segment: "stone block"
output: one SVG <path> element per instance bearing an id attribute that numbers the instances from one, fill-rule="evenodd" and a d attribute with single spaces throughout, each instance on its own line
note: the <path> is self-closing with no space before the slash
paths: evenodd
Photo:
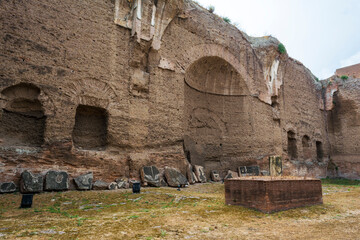
<path id="1" fill-rule="evenodd" d="M 187 179 L 190 184 L 194 184 L 198 181 L 196 176 L 193 170 L 192 164 L 191 166 L 190 163 L 187 167 L 186 172 Z"/>
<path id="2" fill-rule="evenodd" d="M 237 177 L 239 177 L 238 173 L 234 171 L 228 170 L 227 175 L 226 174 L 225 179 L 239 178 Z"/>
<path id="3" fill-rule="evenodd" d="M 74 180 L 76 187 L 79 190 L 90 190 L 92 189 L 93 173 L 91 172 L 84 174 L 77 177 Z"/>
<path id="4" fill-rule="evenodd" d="M 117 179 L 116 182 L 118 186 L 118 189 L 122 189 L 126 188 L 126 183 L 128 182 L 123 179 Z"/>
<path id="5" fill-rule="evenodd" d="M 229 205 L 238 205 L 259 210 L 259 211 L 267 213 L 289 209 L 298 207 L 322 204 L 322 190 L 321 181 L 317 179 L 289 178 L 259 177 L 248 178 L 225 179 L 225 202 Z"/>
<path id="6" fill-rule="evenodd" d="M 185 185 L 188 185 L 188 182 L 185 176 L 178 170 L 174 168 L 166 167 L 164 173 L 165 177 L 167 182 L 170 187 L 185 187 Z"/>
<path id="7" fill-rule="evenodd" d="M 260 175 L 260 171 L 259 166 L 242 166 L 238 168 L 238 172 L 240 177 L 249 176 L 258 176 Z"/>
<path id="8" fill-rule="evenodd" d="M 38 193 L 43 191 L 43 176 L 40 174 L 36 174 L 32 173 L 29 171 L 25 170 L 21 175 L 20 186 L 20 191 L 23 193 Z"/>
<path id="9" fill-rule="evenodd" d="M 216 170 L 212 170 L 210 174 L 211 180 L 215 182 L 220 182 L 222 180 L 218 171 Z"/>
<path id="10" fill-rule="evenodd" d="M 107 190 L 109 185 L 107 182 L 100 180 L 98 180 L 94 182 L 93 187 L 94 190 Z"/>
<path id="11" fill-rule="evenodd" d="M 113 182 L 109 184 L 108 187 L 109 190 L 117 190 L 118 188 L 118 183 L 114 182 Z"/>
<path id="12" fill-rule="evenodd" d="M 195 174 L 198 181 L 198 182 L 205 183 L 207 179 L 206 178 L 204 167 L 198 165 L 194 165 Z"/>
<path id="13" fill-rule="evenodd" d="M 146 167 L 142 167 L 140 171 L 141 179 L 143 183 L 145 186 L 147 185 L 155 187 L 160 187 L 161 185 L 160 177 L 160 173 L 157 167 L 155 166 L 144 166 Z"/>
<path id="14" fill-rule="evenodd" d="M 43 188 L 47 191 L 61 191 L 68 190 L 69 188 L 69 176 L 67 172 L 61 171 L 49 171 L 46 173 L 45 180 L 45 188 Z"/>
<path id="15" fill-rule="evenodd" d="M 16 191 L 16 186 L 14 182 L 12 181 L 10 182 L 6 182 L 0 183 L 0 193 L 12 193 Z"/>

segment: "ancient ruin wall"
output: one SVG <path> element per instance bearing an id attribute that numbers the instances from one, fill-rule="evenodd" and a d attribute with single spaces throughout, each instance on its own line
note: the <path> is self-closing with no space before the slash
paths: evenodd
<path id="1" fill-rule="evenodd" d="M 185 1 L 134 1 L 130 4 L 125 1 L 39 1 L 4 1 L 0 2 L 1 39 L 1 56 L 0 83 L 1 101 L 0 124 L 2 128 L 0 138 L 1 180 L 16 180 L 25 168 L 39 172 L 51 169 L 67 170 L 73 177 L 89 171 L 94 171 L 95 178 L 110 180 L 121 176 L 138 177 L 140 166 L 154 164 L 161 168 L 167 165 L 184 170 L 188 160 L 205 165 L 208 171 L 212 169 L 224 170 L 242 165 L 257 164 L 266 168 L 269 155 L 280 155 L 287 157 L 287 132 L 294 131 L 297 147 L 301 150 L 301 139 L 306 134 L 309 138 L 308 167 L 302 168 L 306 161 L 301 158 L 287 161 L 287 174 L 304 174 L 322 175 L 323 166 L 318 164 L 311 165 L 316 159 L 315 141 L 322 141 L 326 155 L 327 147 L 323 117 L 319 108 L 312 76 L 301 64 L 277 52 L 276 45 L 263 46 L 251 41 L 238 29 L 193 3 Z M 32 131 L 38 133 L 32 145 L 25 135 L 33 135 Z M 14 131 L 25 137 L 11 138 L 9 133 Z M 94 119 L 97 124 L 94 129 L 87 119 Z M 26 96 L 21 91 L 30 92 Z"/>
<path id="2" fill-rule="evenodd" d="M 329 94 L 325 100 L 328 104 L 328 127 L 330 136 L 331 148 L 331 163 L 328 170 L 330 176 L 337 177 L 343 177 L 356 179 L 360 179 L 360 98 L 360 80 L 351 78 L 345 80 L 334 77 L 328 80 L 327 87 L 332 94 Z"/>

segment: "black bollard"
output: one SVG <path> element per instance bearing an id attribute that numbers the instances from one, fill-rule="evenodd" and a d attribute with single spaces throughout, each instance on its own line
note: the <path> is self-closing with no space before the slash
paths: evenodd
<path id="1" fill-rule="evenodd" d="M 32 206 L 33 198 L 34 194 L 23 194 L 22 197 L 21 204 L 20 208 L 31 208 Z"/>
<path id="2" fill-rule="evenodd" d="M 133 192 L 134 193 L 140 193 L 140 187 L 141 189 L 140 182 L 134 182 L 132 186 Z"/>

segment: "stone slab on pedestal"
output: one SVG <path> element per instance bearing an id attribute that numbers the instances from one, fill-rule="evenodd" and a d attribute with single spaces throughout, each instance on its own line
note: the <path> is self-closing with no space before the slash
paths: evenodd
<path id="1" fill-rule="evenodd" d="M 250 208 L 253 208 L 262 212 L 269 213 L 298 207 L 315 205 L 323 203 L 322 196 L 322 190 L 321 181 L 317 179 L 287 178 L 283 177 L 278 179 L 269 177 L 246 177 L 248 178 L 226 179 L 225 182 L 225 202 L 229 205 L 238 205 Z"/>
<path id="2" fill-rule="evenodd" d="M 269 164 L 270 176 L 281 176 L 282 174 L 282 161 L 281 156 L 273 156 L 269 157 Z"/>
<path id="3" fill-rule="evenodd" d="M 40 174 L 36 174 L 32 173 L 29 171 L 25 170 L 21 175 L 20 186 L 20 191 L 23 193 L 38 193 L 43 191 L 43 176 Z"/>
<path id="4" fill-rule="evenodd" d="M 61 191 L 68 190 L 69 188 L 69 176 L 67 172 L 61 171 L 54 171 L 50 170 L 52 171 L 48 171 L 45 177 L 45 188 L 43 188 L 47 191 Z"/>
<path id="5" fill-rule="evenodd" d="M 106 182 L 101 180 L 98 180 L 94 182 L 93 187 L 94 190 L 108 190 L 109 183 Z"/>

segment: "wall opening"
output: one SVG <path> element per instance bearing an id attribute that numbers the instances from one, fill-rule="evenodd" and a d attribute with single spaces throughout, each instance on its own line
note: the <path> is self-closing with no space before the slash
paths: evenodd
<path id="1" fill-rule="evenodd" d="M 287 133 L 288 137 L 288 146 L 287 148 L 290 159 L 296 159 L 298 157 L 297 152 L 297 142 L 295 137 L 295 133 L 291 131 L 290 131 Z"/>
<path id="2" fill-rule="evenodd" d="M 38 99 L 40 92 L 39 88 L 32 84 L 20 83 L 20 84 L 4 89 L 1 93 L 4 97 L 5 101 L 0 120 L 0 138 L 2 138 L 3 145 L 12 146 L 17 146 L 40 147 L 44 142 L 44 137 L 46 118 L 41 102 Z"/>
<path id="3" fill-rule="evenodd" d="M 311 150 L 310 137 L 306 135 L 304 135 L 302 139 L 303 156 L 304 159 L 308 159 L 311 158 Z"/>
<path id="4" fill-rule="evenodd" d="M 79 105 L 76 110 L 75 123 L 73 131 L 73 142 L 75 147 L 87 150 L 105 150 L 107 143 L 107 135 L 108 115 L 106 110 L 102 108 L 90 106 L 83 105 Z"/>
<path id="5" fill-rule="evenodd" d="M 317 159 L 318 161 L 322 161 L 322 160 L 324 156 L 323 148 L 322 143 L 321 141 L 316 141 L 316 145 Z"/>

